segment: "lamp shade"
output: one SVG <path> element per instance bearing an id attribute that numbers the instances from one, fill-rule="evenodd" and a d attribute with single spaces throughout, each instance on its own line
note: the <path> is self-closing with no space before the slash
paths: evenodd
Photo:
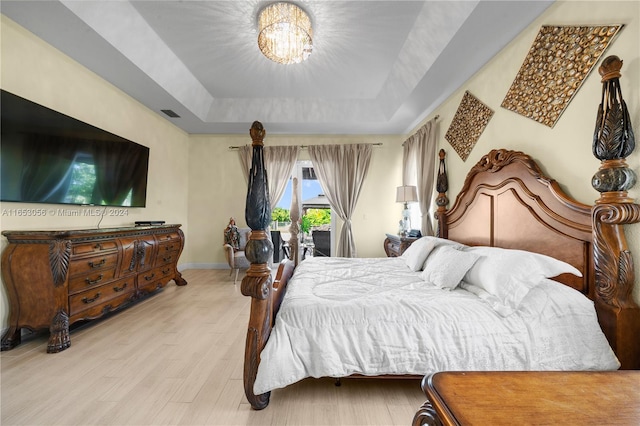
<path id="1" fill-rule="evenodd" d="M 398 186 L 396 194 L 396 202 L 402 202 L 404 203 L 409 202 L 413 202 L 418 201 L 417 190 L 416 186 Z"/>

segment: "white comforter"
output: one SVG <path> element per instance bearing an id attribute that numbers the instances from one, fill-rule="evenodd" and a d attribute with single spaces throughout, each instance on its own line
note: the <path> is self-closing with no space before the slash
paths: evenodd
<path id="1" fill-rule="evenodd" d="M 298 266 L 290 283 L 270 337 L 262 353 L 254 389 L 256 395 L 294 383 L 306 377 L 343 377 L 353 374 L 373 375 L 394 374 L 409 374 L 422 375 L 445 370 L 602 370 L 618 369 L 619 364 L 599 326 L 592 302 L 577 291 L 551 280 L 545 280 L 528 294 L 518 310 L 507 317 L 501 316 L 474 294 L 459 287 L 452 291 L 438 289 L 422 280 L 419 272 L 410 272 L 402 258 L 359 259 L 332 258 L 308 258 Z"/>

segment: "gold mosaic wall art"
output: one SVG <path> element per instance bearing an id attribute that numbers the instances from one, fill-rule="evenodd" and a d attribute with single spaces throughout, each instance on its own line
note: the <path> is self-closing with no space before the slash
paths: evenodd
<path id="1" fill-rule="evenodd" d="M 493 115 L 494 111 L 492 110 L 470 93 L 466 91 L 454 116 L 453 120 L 446 133 L 445 138 L 451 145 L 461 158 L 465 162 L 471 151 Z"/>
<path id="2" fill-rule="evenodd" d="M 501 105 L 502 107 L 551 127 L 554 126 L 587 76 L 609 44 L 621 29 L 623 25 L 609 25 L 605 26 L 542 26 L 531 47 L 527 56 Z"/>

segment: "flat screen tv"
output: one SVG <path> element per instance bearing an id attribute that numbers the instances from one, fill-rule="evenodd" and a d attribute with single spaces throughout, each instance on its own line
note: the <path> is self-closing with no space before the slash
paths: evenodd
<path id="1" fill-rule="evenodd" d="M 87 205 L 145 207 L 146 200 L 149 148 L 95 127 L 10 93 L 2 89 L 0 106 L 1 126 L 0 157 L 1 201 L 18 202 Z"/>

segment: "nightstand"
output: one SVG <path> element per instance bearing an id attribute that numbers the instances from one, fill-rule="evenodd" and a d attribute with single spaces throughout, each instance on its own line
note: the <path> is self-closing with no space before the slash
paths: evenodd
<path id="1" fill-rule="evenodd" d="M 385 252 L 388 257 L 397 257 L 401 256 L 404 251 L 414 242 L 419 238 L 412 237 L 403 237 L 396 235 L 390 234 L 386 234 L 386 238 L 384 241 L 384 248 Z"/>

